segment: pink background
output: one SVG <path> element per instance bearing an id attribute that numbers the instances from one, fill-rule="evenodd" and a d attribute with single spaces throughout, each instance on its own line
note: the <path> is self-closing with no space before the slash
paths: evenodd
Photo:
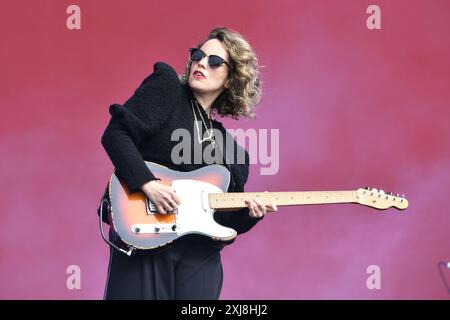
<path id="1" fill-rule="evenodd" d="M 283 207 L 223 251 L 225 278 L 221 299 L 448 299 L 449 295 L 439 275 L 437 262 L 450 259 L 449 171 L 450 63 L 450 3 L 446 0 L 398 1 L 240 1 L 76 1 L 5 1 L 1 11 L 0 88 L 1 212 L 0 299 L 102 299 L 108 263 L 108 248 L 100 238 L 96 213 L 97 204 L 113 168 L 100 143 L 100 138 L 109 120 L 108 107 L 111 103 L 123 103 L 151 71 L 154 61 L 166 61 L 181 74 L 187 55 L 187 49 L 203 39 L 214 26 L 223 25 L 241 32 L 250 42 L 259 56 L 264 84 L 263 97 L 254 121 L 223 121 L 230 128 L 278 128 L 280 132 L 280 167 L 277 175 L 263 176 L 259 174 L 260 164 L 252 165 L 246 191 L 348 190 L 369 186 L 407 195 L 411 207 L 405 212 L 390 210 L 381 212 L 358 205 Z M 367 30 L 365 9 L 371 4 L 380 5 L 382 12 L 382 30 Z M 71 4 L 80 5 L 82 29 L 71 31 L 66 28 L 66 8 Z M 66 289 L 66 267 L 74 264 L 81 267 L 81 290 Z M 369 290 L 366 286 L 368 265 L 378 265 L 381 269 L 381 290 Z"/>

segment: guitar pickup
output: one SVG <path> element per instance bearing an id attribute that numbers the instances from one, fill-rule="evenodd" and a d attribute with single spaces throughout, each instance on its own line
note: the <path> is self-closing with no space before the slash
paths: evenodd
<path id="1" fill-rule="evenodd" d="M 152 203 L 148 197 L 146 197 L 146 202 L 145 200 L 146 205 L 146 209 L 147 215 L 152 215 L 157 213 L 157 209 L 153 202 Z"/>
<path id="2" fill-rule="evenodd" d="M 145 200 L 146 206 L 146 211 L 147 215 L 151 215 L 158 214 L 157 208 L 156 208 L 155 204 L 146 197 L 146 202 Z M 172 214 L 178 214 L 178 208 L 169 213 Z"/>

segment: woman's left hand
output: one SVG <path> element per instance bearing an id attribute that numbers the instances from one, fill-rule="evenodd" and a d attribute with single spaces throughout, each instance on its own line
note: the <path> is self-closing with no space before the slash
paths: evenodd
<path id="1" fill-rule="evenodd" d="M 253 198 L 254 199 L 245 200 L 245 202 L 249 209 L 249 215 L 256 218 L 256 217 L 260 218 L 269 213 L 278 211 L 276 205 L 272 204 L 265 204 L 261 199 Z"/>

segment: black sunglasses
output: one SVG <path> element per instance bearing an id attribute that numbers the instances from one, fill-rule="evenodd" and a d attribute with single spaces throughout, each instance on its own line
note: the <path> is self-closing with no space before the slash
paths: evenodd
<path id="1" fill-rule="evenodd" d="M 190 53 L 190 59 L 197 62 L 203 59 L 203 57 L 208 56 L 208 63 L 210 67 L 215 69 L 219 67 L 223 64 L 225 64 L 230 68 L 232 67 L 222 58 L 216 55 L 206 55 L 201 49 L 197 48 L 191 48 L 189 49 Z"/>

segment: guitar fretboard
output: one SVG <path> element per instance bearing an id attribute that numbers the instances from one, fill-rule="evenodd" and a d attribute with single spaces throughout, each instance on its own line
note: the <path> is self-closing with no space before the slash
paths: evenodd
<path id="1" fill-rule="evenodd" d="M 278 206 L 301 205 L 320 204 L 351 203 L 356 202 L 356 196 L 354 191 L 314 191 L 312 192 L 247 192 L 225 193 L 211 193 L 208 195 L 210 208 L 215 209 L 238 208 L 247 207 L 245 200 L 256 198 L 261 200 L 266 204 L 271 203 Z"/>

